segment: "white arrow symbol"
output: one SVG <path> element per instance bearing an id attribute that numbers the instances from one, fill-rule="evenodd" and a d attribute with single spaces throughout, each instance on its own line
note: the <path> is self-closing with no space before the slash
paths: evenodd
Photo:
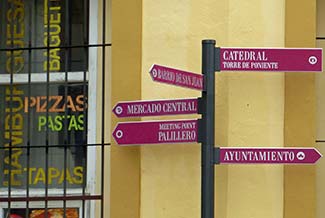
<path id="1" fill-rule="evenodd" d="M 297 159 L 301 161 L 305 159 L 305 153 L 303 152 L 298 152 L 296 156 L 297 156 Z"/>

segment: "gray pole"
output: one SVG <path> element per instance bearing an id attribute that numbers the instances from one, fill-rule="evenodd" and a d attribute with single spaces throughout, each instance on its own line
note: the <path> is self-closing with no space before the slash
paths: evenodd
<path id="1" fill-rule="evenodd" d="M 215 106 L 215 71 L 217 68 L 215 65 L 216 59 L 215 48 L 216 40 L 202 40 L 202 73 L 204 76 L 204 89 L 202 92 L 202 117 L 201 121 L 200 130 L 202 138 L 202 153 L 201 160 L 202 164 L 201 179 L 201 218 L 214 218 L 214 142 Z"/>

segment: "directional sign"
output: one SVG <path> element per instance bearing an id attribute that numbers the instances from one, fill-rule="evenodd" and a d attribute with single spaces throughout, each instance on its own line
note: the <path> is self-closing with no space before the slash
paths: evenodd
<path id="1" fill-rule="evenodd" d="M 322 49 L 308 48 L 304 49 L 300 48 L 299 49 L 293 48 L 220 48 L 220 70 L 223 71 L 279 71 L 286 72 L 290 71 L 297 72 L 322 72 Z"/>
<path id="2" fill-rule="evenodd" d="M 188 114 L 198 114 L 198 101 L 196 97 L 192 99 L 185 99 L 163 100 L 139 101 L 119 102 L 113 109 L 113 113 L 118 117 L 128 117 L 151 116 L 173 115 Z"/>
<path id="3" fill-rule="evenodd" d="M 139 122 L 128 122 L 118 123 L 118 124 L 113 132 L 113 136 L 115 140 L 119 145 L 134 144 L 146 144 L 169 143 L 182 143 L 197 142 L 198 136 L 198 120 L 177 120 L 175 121 L 161 121 Z"/>
<path id="4" fill-rule="evenodd" d="M 236 148 L 224 147 L 219 149 L 220 159 L 220 164 L 312 164 L 316 162 L 322 155 L 314 148 Z"/>
<path id="5" fill-rule="evenodd" d="M 150 70 L 150 74 L 153 80 L 155 81 L 164 83 L 177 86 L 200 90 L 203 90 L 203 77 L 202 75 L 184 71 L 154 64 L 151 68 Z"/>

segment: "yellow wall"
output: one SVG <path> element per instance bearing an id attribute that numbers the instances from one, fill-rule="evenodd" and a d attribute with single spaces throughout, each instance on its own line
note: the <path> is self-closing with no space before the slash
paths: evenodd
<path id="1" fill-rule="evenodd" d="M 112 0 L 112 78 L 111 82 L 112 104 L 113 107 L 118 101 L 125 100 L 133 100 L 141 98 L 141 63 L 142 53 L 141 49 L 142 31 L 142 0 L 136 0 L 124 1 L 118 0 Z M 110 202 L 105 202 L 110 205 L 110 218 L 138 218 L 140 214 L 140 152 L 138 147 L 118 147 L 112 139 L 110 166 L 111 170 L 110 179 L 110 183 L 108 182 L 104 185 L 110 184 Z M 118 121 L 116 117 L 112 115 L 112 130 Z"/>
<path id="2" fill-rule="evenodd" d="M 153 63 L 157 63 L 199 73 L 201 65 L 201 40 L 207 38 L 216 39 L 219 46 L 263 46 L 267 47 L 284 46 L 284 0 L 264 1 L 256 0 L 252 1 L 232 0 L 214 1 L 208 0 L 192 1 L 188 0 L 178 1 L 167 0 L 161 1 L 143 0 L 142 89 L 141 94 L 143 99 L 187 97 L 200 96 L 199 92 L 152 82 L 148 70 Z M 216 117 L 216 143 L 225 146 L 283 146 L 283 133 L 284 79 L 282 73 L 218 73 L 217 78 Z M 200 217 L 200 146 L 193 144 L 185 145 L 154 145 L 141 147 L 141 218 L 149 218 Z M 282 217 L 283 189 L 282 166 L 217 166 L 216 170 L 217 186 L 216 215 L 221 218 Z"/>
<path id="3" fill-rule="evenodd" d="M 325 37 L 325 1 L 323 0 L 316 0 L 317 12 L 317 21 L 316 19 L 317 28 L 316 33 L 317 31 L 317 36 L 321 37 Z"/>
<path id="4" fill-rule="evenodd" d="M 316 116 L 317 130 L 316 139 L 321 140 L 325 140 L 325 94 L 324 96 L 325 90 L 325 80 L 324 69 L 325 57 L 323 57 L 323 73 L 316 74 L 316 96 L 317 100 L 316 109 L 317 118 Z M 323 206 L 325 201 L 325 185 L 324 187 L 325 181 L 325 159 L 323 158 L 318 161 L 316 168 L 316 193 L 317 200 L 316 215 L 317 218 L 321 218 L 325 217 L 325 207 Z M 325 37 L 325 0 L 317 0 L 317 36 L 321 37 Z M 325 50 L 325 40 L 317 40 L 316 48 L 323 48 L 323 53 Z M 325 146 L 324 148 L 325 143 L 318 143 L 317 149 L 323 154 L 325 154 Z"/>
<path id="5" fill-rule="evenodd" d="M 324 96 L 325 90 L 325 78 L 324 71 L 323 69 L 323 73 L 317 74 L 316 77 L 316 87 L 317 95 L 316 93 L 317 101 L 316 105 L 317 115 L 316 119 L 317 125 L 317 130 L 316 139 L 321 140 L 325 140 L 325 94 Z M 317 163 L 316 168 L 316 193 L 317 205 L 316 212 L 317 218 L 321 218 L 325 217 L 325 207 L 323 206 L 325 201 L 325 185 L 324 187 L 325 181 L 325 159 L 321 158 Z M 321 154 L 325 155 L 325 146 L 324 148 L 325 143 L 323 142 L 317 144 L 317 148 Z M 323 48 L 323 53 L 325 50 L 325 41 L 320 39 L 316 45 L 319 48 Z M 323 56 L 323 63 L 325 62 L 325 58 Z M 324 65 L 323 68 L 324 69 Z"/>
<path id="6" fill-rule="evenodd" d="M 256 0 L 245 1 L 241 0 L 166 0 L 162 1 L 148 0 L 112 0 L 113 19 L 112 80 L 112 106 L 118 101 L 126 100 L 183 98 L 200 96 L 200 92 L 153 82 L 148 72 L 151 65 L 155 63 L 195 72 L 201 74 L 201 39 L 216 39 L 219 46 L 226 47 L 313 47 L 315 6 L 315 0 L 274 0 L 270 1 Z M 311 146 L 314 139 L 315 98 L 314 93 L 314 76 L 310 74 L 258 73 L 221 72 L 216 75 L 216 146 L 259 146 L 263 147 L 291 145 L 296 146 Z M 111 157 L 111 218 L 159 218 L 200 217 L 200 144 L 155 145 L 147 145 L 139 147 L 121 148 L 113 143 Z M 257 165 L 231 166 L 216 166 L 216 218 L 313 218 L 315 214 L 315 167 L 287 166 L 284 174 L 283 166 Z M 174 117 L 162 117 L 148 119 L 177 119 Z M 111 126 L 115 126 L 117 119 L 113 117 Z M 177 117 L 178 118 L 199 117 L 194 115 Z"/>
<path id="7" fill-rule="evenodd" d="M 237 73 L 228 76 L 229 96 L 229 109 L 228 146 L 283 146 L 283 126 L 284 80 L 283 73 Z M 242 166 L 230 165 L 228 172 L 228 193 L 227 218 L 250 217 L 282 217 L 283 205 L 283 197 L 282 166 L 264 166 L 260 165 Z M 229 16 L 230 30 L 227 46 L 252 47 L 284 47 L 284 1 L 231 1 L 231 16 Z"/>
<path id="8" fill-rule="evenodd" d="M 315 145 L 315 92 L 315 77 L 313 73 L 286 73 L 285 80 L 285 127 L 284 131 L 285 135 L 285 146 L 295 146 L 299 147 L 304 146 L 310 147 Z M 315 184 L 316 180 L 315 173 L 315 164 L 308 166 L 286 166 L 284 173 L 284 186 L 285 190 L 284 195 L 285 218 L 296 218 L 315 217 L 316 207 L 316 195 Z M 286 20 L 285 43 L 286 47 L 314 47 L 316 34 L 316 0 L 286 0 Z"/>

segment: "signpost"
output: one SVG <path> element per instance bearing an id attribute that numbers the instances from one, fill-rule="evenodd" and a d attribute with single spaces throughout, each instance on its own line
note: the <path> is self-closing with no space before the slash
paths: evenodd
<path id="1" fill-rule="evenodd" d="M 113 113 L 118 117 L 131 117 L 154 116 L 172 115 L 191 114 L 198 114 L 198 98 L 192 98 L 190 99 L 185 99 L 163 100 L 141 101 L 118 102 L 113 109 Z"/>
<path id="2" fill-rule="evenodd" d="M 314 148 L 247 148 L 240 148 L 222 147 L 220 148 L 215 148 L 215 157 L 217 157 L 217 163 L 224 164 L 314 164 L 318 159 L 322 157 L 318 150 Z"/>
<path id="3" fill-rule="evenodd" d="M 203 90 L 203 77 L 202 75 L 184 71 L 164 66 L 154 64 L 149 71 L 152 78 L 155 81 L 172 85 L 184 87 L 199 90 Z"/>
<path id="4" fill-rule="evenodd" d="M 214 139 L 215 109 L 215 71 L 219 69 L 219 63 L 216 58 L 219 54 L 219 49 L 215 49 L 216 40 L 202 40 L 202 73 L 205 77 L 206 84 L 205 85 L 205 90 L 202 91 L 202 124 L 199 129 L 202 131 L 201 162 L 201 218 L 214 218 L 214 149 L 215 137 Z"/>
<path id="5" fill-rule="evenodd" d="M 252 163 L 271 163 L 280 162 L 280 157 L 283 163 L 307 163 L 314 162 L 322 156 L 313 150 L 282 150 L 282 152 L 275 150 L 271 150 L 265 151 L 265 155 L 271 155 L 264 158 L 264 154 L 260 149 L 260 153 L 252 149 L 248 155 L 257 154 L 263 155 L 258 159 L 254 159 L 255 155 L 247 157 L 248 154 L 243 150 L 231 151 L 226 148 L 214 148 L 214 112 L 215 106 L 214 102 L 215 94 L 215 88 L 214 77 L 215 71 L 271 71 L 318 72 L 322 71 L 322 49 L 282 49 L 228 48 L 215 48 L 215 40 L 202 40 L 202 73 L 204 74 L 206 83 L 205 88 L 202 92 L 203 111 L 202 116 L 202 124 L 199 131 L 203 131 L 202 138 L 202 174 L 201 178 L 202 182 L 201 203 L 201 218 L 214 218 L 214 168 L 211 163 L 243 163 L 246 161 Z M 288 155 L 287 160 L 283 160 L 283 156 L 279 157 L 285 151 Z M 229 156 L 230 154 L 235 155 L 242 154 L 242 159 L 236 159 L 236 156 Z"/>
<path id="6" fill-rule="evenodd" d="M 274 71 L 287 72 L 291 71 L 296 72 L 322 72 L 322 49 L 308 48 L 304 49 L 302 48 L 296 49 L 298 48 L 220 48 L 220 53 L 221 71 Z"/>
<path id="7" fill-rule="evenodd" d="M 183 143 L 198 142 L 198 120 L 177 120 L 175 121 L 160 121 L 138 122 L 128 122 L 118 123 L 118 124 L 113 132 L 113 136 L 115 140 L 119 145 L 150 144 L 173 143 Z"/>
<path id="8" fill-rule="evenodd" d="M 202 40 L 202 75 L 155 64 L 150 68 L 150 74 L 153 80 L 158 82 L 202 91 L 202 96 L 200 100 L 194 98 L 190 99 L 161 100 L 120 102 L 114 107 L 113 111 L 117 117 L 159 116 L 166 115 L 192 114 L 198 113 L 202 114 L 201 120 L 183 120 L 165 121 L 131 122 L 118 123 L 113 133 L 114 140 L 120 145 L 175 143 L 183 143 L 198 142 L 202 144 L 201 151 L 201 218 L 214 218 L 214 164 L 313 164 L 322 156 L 315 148 L 224 148 L 214 147 L 215 101 L 215 71 L 263 71 L 286 72 L 290 71 L 297 72 L 322 72 L 322 49 L 306 48 L 293 49 L 289 48 L 215 48 L 216 40 Z"/>

